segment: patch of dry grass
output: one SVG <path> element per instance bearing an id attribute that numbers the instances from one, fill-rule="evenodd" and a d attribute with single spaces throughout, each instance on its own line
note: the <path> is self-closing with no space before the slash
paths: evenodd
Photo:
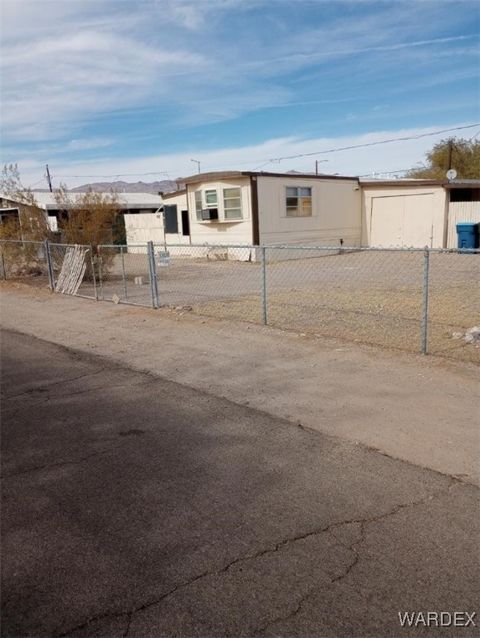
<path id="1" fill-rule="evenodd" d="M 412 352 L 419 352 L 421 343 L 422 292 L 418 287 L 401 286 L 393 289 L 362 287 L 349 288 L 335 287 L 323 290 L 295 289 L 289 291 L 273 292 L 268 295 L 268 324 L 274 326 L 329 337 Z M 472 300 L 477 282 L 467 282 L 460 286 L 450 286 L 431 291 L 429 310 L 429 353 L 456 357 L 468 361 L 478 361 L 480 356 L 479 346 L 451 338 L 454 332 L 463 332 L 480 321 Z M 209 301 L 192 306 L 197 313 L 220 318 L 234 319 L 259 323 L 262 319 L 261 299 L 259 295 L 246 295 L 234 299 Z"/>

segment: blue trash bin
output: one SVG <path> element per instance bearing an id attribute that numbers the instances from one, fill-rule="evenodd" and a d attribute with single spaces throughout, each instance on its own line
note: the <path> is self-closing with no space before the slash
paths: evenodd
<path id="1" fill-rule="evenodd" d="M 457 233 L 458 241 L 458 249 L 472 249 L 479 248 L 479 224 L 474 222 L 462 222 L 456 224 Z"/>

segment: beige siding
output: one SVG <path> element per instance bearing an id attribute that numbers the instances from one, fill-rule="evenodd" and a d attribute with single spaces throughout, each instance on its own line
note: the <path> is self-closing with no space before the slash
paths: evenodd
<path id="1" fill-rule="evenodd" d="M 155 243 L 180 244 L 186 244 L 190 243 L 190 237 L 182 235 L 182 224 L 181 211 L 187 209 L 187 204 L 186 193 L 177 196 L 165 199 L 164 204 L 169 205 L 177 205 L 177 211 L 178 233 L 170 233 L 164 234 L 164 227 L 163 212 L 153 213 L 124 214 L 127 245 L 141 244 L 146 244 L 149 240 Z"/>
<path id="2" fill-rule="evenodd" d="M 480 223 L 480 201 L 467 201 L 463 202 L 450 202 L 449 207 L 448 223 L 447 242 L 447 248 L 457 248 L 457 239 L 456 224 L 462 222 L 471 222 Z"/>
<path id="3" fill-rule="evenodd" d="M 130 247 L 137 244 L 146 244 L 149 240 L 157 243 L 164 242 L 163 217 L 162 213 L 147 213 L 143 214 L 124 214 L 124 218 L 127 244 Z M 136 252 L 133 248 L 128 251 Z"/>
<path id="4" fill-rule="evenodd" d="M 179 212 L 181 209 L 186 210 L 187 208 L 187 200 L 186 193 L 184 192 L 174 196 L 165 196 L 163 200 L 163 205 L 177 205 Z"/>
<path id="5" fill-rule="evenodd" d="M 436 248 L 444 247 L 445 237 L 446 197 L 443 187 L 407 187 L 400 186 L 376 187 L 364 186 L 362 211 L 363 221 L 362 244 L 368 246 L 403 247 L 423 247 L 427 245 Z"/>
<path id="6" fill-rule="evenodd" d="M 258 188 L 260 244 L 268 244 L 339 246 L 342 238 L 344 246 L 359 246 L 361 239 L 361 196 L 358 184 L 355 180 L 329 180 L 310 178 L 257 176 Z M 286 186 L 297 187 L 308 187 L 312 189 L 312 215 L 307 217 L 286 217 Z"/>
<path id="7" fill-rule="evenodd" d="M 190 243 L 190 236 L 184 236 L 182 232 L 182 210 L 188 210 L 187 199 L 186 192 L 175 196 L 164 198 L 163 205 L 177 205 L 177 219 L 178 233 L 166 233 L 166 240 L 167 244 L 186 244 Z"/>
<path id="8" fill-rule="evenodd" d="M 217 245 L 221 244 L 248 245 L 252 244 L 252 222 L 250 181 L 248 177 L 241 177 L 232 179 L 197 183 L 188 185 L 188 206 L 190 221 L 191 240 L 193 244 L 204 244 Z M 195 201 L 195 194 L 196 190 L 216 190 L 218 198 L 219 221 L 199 221 L 196 216 Z M 237 188 L 241 187 L 241 200 L 243 219 L 239 220 L 223 221 L 223 188 Z"/>
<path id="9" fill-rule="evenodd" d="M 181 236 L 181 233 L 164 235 L 163 217 L 162 213 L 148 213 L 144 214 L 124 214 L 127 245 L 132 246 L 139 244 L 145 244 L 151 240 L 156 244 L 162 244 L 167 243 L 167 245 L 176 244 L 189 244 L 189 236 Z"/>

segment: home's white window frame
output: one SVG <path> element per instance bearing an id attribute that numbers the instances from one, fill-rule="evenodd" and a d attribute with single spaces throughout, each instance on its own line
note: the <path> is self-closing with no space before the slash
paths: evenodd
<path id="1" fill-rule="evenodd" d="M 217 189 L 209 188 L 210 189 L 206 189 L 202 192 L 204 193 L 205 205 L 206 208 L 219 208 L 218 199 L 218 191 Z M 207 193 L 214 193 L 216 201 L 214 203 L 210 202 L 210 204 L 207 199 Z"/>
<path id="2" fill-rule="evenodd" d="M 202 221 L 202 215 L 203 203 L 202 190 L 196 190 L 195 192 L 194 190 L 195 203 L 195 207 L 196 217 L 197 221 Z"/>
<path id="3" fill-rule="evenodd" d="M 217 223 L 244 221 L 244 214 L 242 192 L 242 186 L 228 185 L 230 186 L 220 186 L 216 188 L 202 188 L 194 191 L 195 212 L 196 220 L 200 222 Z M 214 220 L 206 220 L 202 219 L 202 210 L 209 209 L 218 209 L 218 219 Z M 229 191 L 237 191 L 239 197 L 225 197 L 225 193 Z M 233 217 L 227 217 L 228 211 L 240 211 L 239 216 Z M 207 202 L 207 194 L 212 199 L 212 194 L 215 194 L 216 202 Z M 225 205 L 230 201 L 238 201 L 238 205 L 232 206 Z"/>
<path id="4" fill-rule="evenodd" d="M 309 217 L 313 216 L 313 190 L 311 186 L 296 186 L 287 185 L 285 188 L 285 207 L 286 217 L 292 218 L 305 217 Z M 303 213 L 302 209 L 299 204 L 302 198 L 310 198 L 310 211 L 307 213 Z M 288 199 L 289 200 L 296 199 L 298 204 L 294 207 L 288 203 Z M 289 189 L 294 189 L 297 191 L 296 195 L 289 194 Z M 308 190 L 310 193 L 307 195 L 301 193 L 302 190 Z M 291 214 L 292 209 L 298 210 L 298 214 Z"/>
<path id="5" fill-rule="evenodd" d="M 241 186 L 228 186 L 222 189 L 223 217 L 224 221 L 234 221 L 243 220 L 242 192 Z M 227 207 L 226 202 L 229 200 L 238 200 L 239 203 L 238 206 Z M 226 197 L 225 194 L 226 191 L 231 191 L 233 190 L 238 191 L 238 196 L 232 197 Z M 239 216 L 232 217 L 228 217 L 227 214 L 228 211 L 239 211 Z"/>

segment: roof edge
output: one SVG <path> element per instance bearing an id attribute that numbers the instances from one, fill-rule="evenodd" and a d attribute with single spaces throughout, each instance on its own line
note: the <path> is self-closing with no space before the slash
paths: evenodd
<path id="1" fill-rule="evenodd" d="M 354 181 L 358 183 L 359 178 L 355 176 L 332 175 L 324 174 L 300 173 L 283 173 L 259 171 L 213 171 L 198 174 L 177 179 L 180 183 L 191 184 L 208 181 L 232 179 L 246 177 L 268 177 L 308 179 L 314 179 L 327 181 L 330 180 L 341 180 Z"/>

